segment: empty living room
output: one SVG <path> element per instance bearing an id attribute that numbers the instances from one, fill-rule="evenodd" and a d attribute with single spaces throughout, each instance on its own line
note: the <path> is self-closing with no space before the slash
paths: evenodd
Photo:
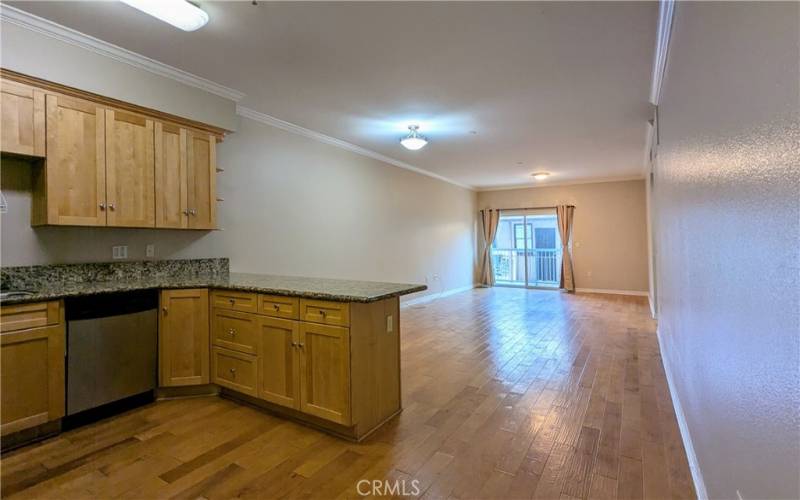
<path id="1" fill-rule="evenodd" d="M 505 500 L 645 499 L 800 500 L 800 1 L 533 1 L 1 0 L 0 5 L 0 497 L 11 499 L 321 499 L 398 498 Z"/>

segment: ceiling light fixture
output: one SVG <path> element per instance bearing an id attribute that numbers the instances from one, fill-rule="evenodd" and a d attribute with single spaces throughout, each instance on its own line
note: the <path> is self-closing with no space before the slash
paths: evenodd
<path id="1" fill-rule="evenodd" d="M 399 141 L 406 149 L 413 150 L 418 150 L 424 147 L 429 142 L 426 138 L 418 133 L 419 125 L 409 125 L 408 128 L 410 131 L 408 135 Z"/>
<path id="2" fill-rule="evenodd" d="M 205 25 L 208 21 L 209 17 L 207 13 L 195 5 L 185 0 L 120 0 L 124 3 L 145 13 L 185 31 L 194 31 Z"/>
<path id="3" fill-rule="evenodd" d="M 538 172 L 531 174 L 534 179 L 537 180 L 543 180 L 547 178 L 550 174 L 549 172 Z"/>

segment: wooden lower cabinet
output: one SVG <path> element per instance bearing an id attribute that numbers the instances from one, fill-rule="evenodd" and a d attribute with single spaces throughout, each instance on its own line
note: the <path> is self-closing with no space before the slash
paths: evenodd
<path id="1" fill-rule="evenodd" d="M 252 396 L 256 396 L 257 392 L 256 386 L 257 380 L 256 372 L 257 370 L 256 357 L 251 355 L 245 354 L 239 352 L 218 347 L 212 347 L 212 382 L 218 385 Z"/>
<path id="2" fill-rule="evenodd" d="M 350 425 L 350 358 L 349 341 L 350 333 L 347 328 L 307 323 L 301 323 L 299 330 L 300 340 L 298 344 L 300 355 L 300 411 L 344 425 Z"/>
<path id="3" fill-rule="evenodd" d="M 290 408 L 300 409 L 300 374 L 299 370 L 300 354 L 298 347 L 299 337 L 299 322 L 275 318 L 259 318 L 259 337 L 261 349 L 258 359 L 258 397 L 267 401 Z"/>
<path id="4" fill-rule="evenodd" d="M 165 387 L 209 384 L 209 373 L 209 348 L 210 344 L 209 325 L 209 306 L 208 291 L 204 289 L 183 289 L 181 290 L 162 290 L 160 298 L 159 331 L 159 385 Z"/>
<path id="5" fill-rule="evenodd" d="M 209 303 L 211 320 L 209 363 L 210 371 L 208 381 L 221 387 L 234 398 L 238 394 L 249 402 L 326 429 L 349 439 L 361 439 L 401 410 L 400 385 L 399 300 L 394 298 L 368 303 L 348 303 L 296 298 L 220 289 L 211 291 Z M 200 382 L 200 350 L 193 348 L 202 341 L 202 335 L 191 334 L 201 313 L 193 310 L 197 291 L 162 291 L 162 306 L 174 310 L 185 299 L 187 309 L 177 314 L 162 311 L 162 385 L 181 385 Z M 180 370 L 171 369 L 173 376 L 165 377 L 171 358 Z"/>
<path id="6" fill-rule="evenodd" d="M 44 303 L 2 307 L 0 318 L 3 332 L 0 336 L 0 361 L 1 365 L 0 386 L 1 395 L 0 418 L 0 434 L 5 435 L 57 420 L 65 415 L 65 331 L 62 308 L 59 302 Z M 46 326 L 23 328 L 28 324 L 53 323 Z M 22 317 L 27 317 L 28 321 L 17 321 Z M 51 314 L 48 320 L 48 310 Z"/>

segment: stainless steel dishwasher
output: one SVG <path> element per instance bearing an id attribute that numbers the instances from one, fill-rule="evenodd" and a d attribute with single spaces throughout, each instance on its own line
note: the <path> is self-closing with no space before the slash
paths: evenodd
<path id="1" fill-rule="evenodd" d="M 145 291 L 106 294 L 65 300 L 67 327 L 67 397 L 66 412 L 69 416 L 138 395 L 152 394 L 157 385 L 157 317 L 158 297 L 156 291 Z"/>

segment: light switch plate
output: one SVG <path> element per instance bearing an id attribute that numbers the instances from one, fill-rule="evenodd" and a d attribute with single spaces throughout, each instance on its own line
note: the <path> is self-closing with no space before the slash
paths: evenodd
<path id="1" fill-rule="evenodd" d="M 389 314 L 386 318 L 386 327 L 387 333 L 389 333 L 393 332 L 393 316 Z"/>
<path id="2" fill-rule="evenodd" d="M 153 244 L 149 244 L 147 245 L 146 246 L 146 257 L 154 257 L 155 253 L 155 245 Z"/>

